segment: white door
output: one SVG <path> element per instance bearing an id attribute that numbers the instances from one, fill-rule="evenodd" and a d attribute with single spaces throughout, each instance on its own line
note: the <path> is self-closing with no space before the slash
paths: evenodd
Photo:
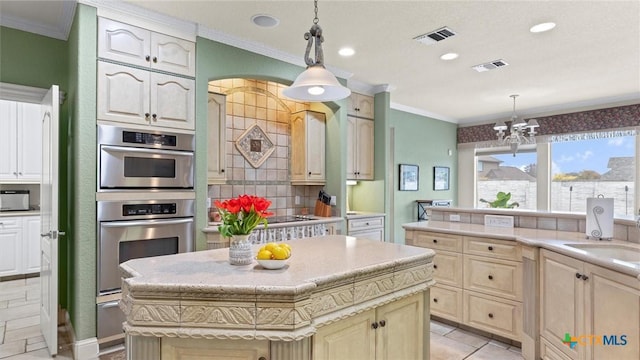
<path id="1" fill-rule="evenodd" d="M 41 287 L 40 327 L 51 356 L 57 355 L 57 315 L 58 293 L 58 174 L 59 94 L 58 85 L 53 85 L 42 100 L 42 172 L 40 201 L 41 233 L 40 249 L 41 263 L 40 279 Z"/>

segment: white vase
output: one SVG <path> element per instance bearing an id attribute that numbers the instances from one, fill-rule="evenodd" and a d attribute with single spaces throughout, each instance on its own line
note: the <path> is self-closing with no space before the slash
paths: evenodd
<path id="1" fill-rule="evenodd" d="M 252 245 L 249 239 L 249 235 L 233 235 L 230 239 L 229 256 L 229 260 L 230 264 L 235 265 L 248 265 L 253 262 L 253 258 Z"/>

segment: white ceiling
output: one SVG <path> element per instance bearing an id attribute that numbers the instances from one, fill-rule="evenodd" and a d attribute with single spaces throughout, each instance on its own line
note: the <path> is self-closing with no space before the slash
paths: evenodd
<path id="1" fill-rule="evenodd" d="M 324 35 L 325 65 L 343 75 L 347 73 L 349 85 L 357 90 L 385 86 L 390 88 L 392 107 L 430 116 L 463 125 L 487 122 L 510 115 L 512 105 L 511 94 L 520 94 L 515 108 L 520 116 L 542 115 L 614 105 L 640 103 L 640 1 L 364 1 L 320 0 L 318 16 Z M 306 43 L 302 35 L 311 27 L 314 14 L 312 1 L 220 1 L 176 1 L 130 0 L 125 2 L 201 25 L 200 29 L 222 33 L 241 42 L 254 44 L 265 49 L 265 53 L 278 52 L 302 60 Z M 30 19 L 34 22 L 69 21 L 61 10 L 51 9 L 41 3 L 66 5 L 60 1 L 23 1 L 14 3 L 2 0 L 0 4 L 3 26 L 6 17 Z M 456 32 L 456 36 L 430 46 L 418 43 L 412 38 L 447 25 Z M 263 13 L 277 17 L 281 21 L 276 28 L 259 28 L 250 21 L 251 16 Z M 482 73 L 472 70 L 471 66 L 503 58 L 510 66 Z M 535 34 L 528 32 L 532 24 L 554 21 L 558 25 L 550 32 Z M 352 46 L 357 53 L 351 58 L 342 58 L 336 53 L 341 46 Z M 459 59 L 446 62 L 438 58 L 446 52 L 460 53 Z M 50 10 L 53 16 L 43 16 Z"/>

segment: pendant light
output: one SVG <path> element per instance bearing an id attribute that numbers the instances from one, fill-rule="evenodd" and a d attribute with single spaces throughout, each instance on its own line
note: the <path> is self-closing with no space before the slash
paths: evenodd
<path id="1" fill-rule="evenodd" d="M 513 100 L 513 112 L 511 118 L 511 126 L 509 135 L 505 133 L 508 128 L 504 121 L 500 120 L 494 125 L 493 129 L 497 131 L 498 143 L 500 145 L 508 145 L 515 158 L 519 145 L 524 144 L 535 144 L 536 140 L 535 139 L 536 129 L 539 125 L 536 119 L 531 119 L 527 122 L 517 116 L 515 109 L 515 104 L 516 98 L 520 95 L 509 95 Z"/>
<path id="2" fill-rule="evenodd" d="M 318 102 L 333 101 L 343 99 L 347 97 L 351 94 L 351 90 L 341 85 L 333 74 L 324 67 L 324 62 L 322 46 L 324 39 L 322 35 L 322 30 L 318 23 L 318 14 L 317 0 L 314 0 L 315 14 L 312 27 L 304 36 L 307 41 L 307 45 L 305 53 L 305 62 L 307 66 L 306 70 L 300 74 L 289 88 L 283 90 L 283 94 L 291 99 L 305 101 Z M 315 52 L 315 60 L 310 58 L 310 52 L 313 45 Z"/>

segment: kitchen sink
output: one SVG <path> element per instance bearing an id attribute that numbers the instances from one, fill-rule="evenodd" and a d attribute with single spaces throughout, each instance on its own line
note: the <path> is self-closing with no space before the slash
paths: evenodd
<path id="1" fill-rule="evenodd" d="M 594 256 L 614 259 L 640 265 L 640 248 L 619 244 L 581 244 L 572 243 L 565 245 L 585 252 Z"/>

